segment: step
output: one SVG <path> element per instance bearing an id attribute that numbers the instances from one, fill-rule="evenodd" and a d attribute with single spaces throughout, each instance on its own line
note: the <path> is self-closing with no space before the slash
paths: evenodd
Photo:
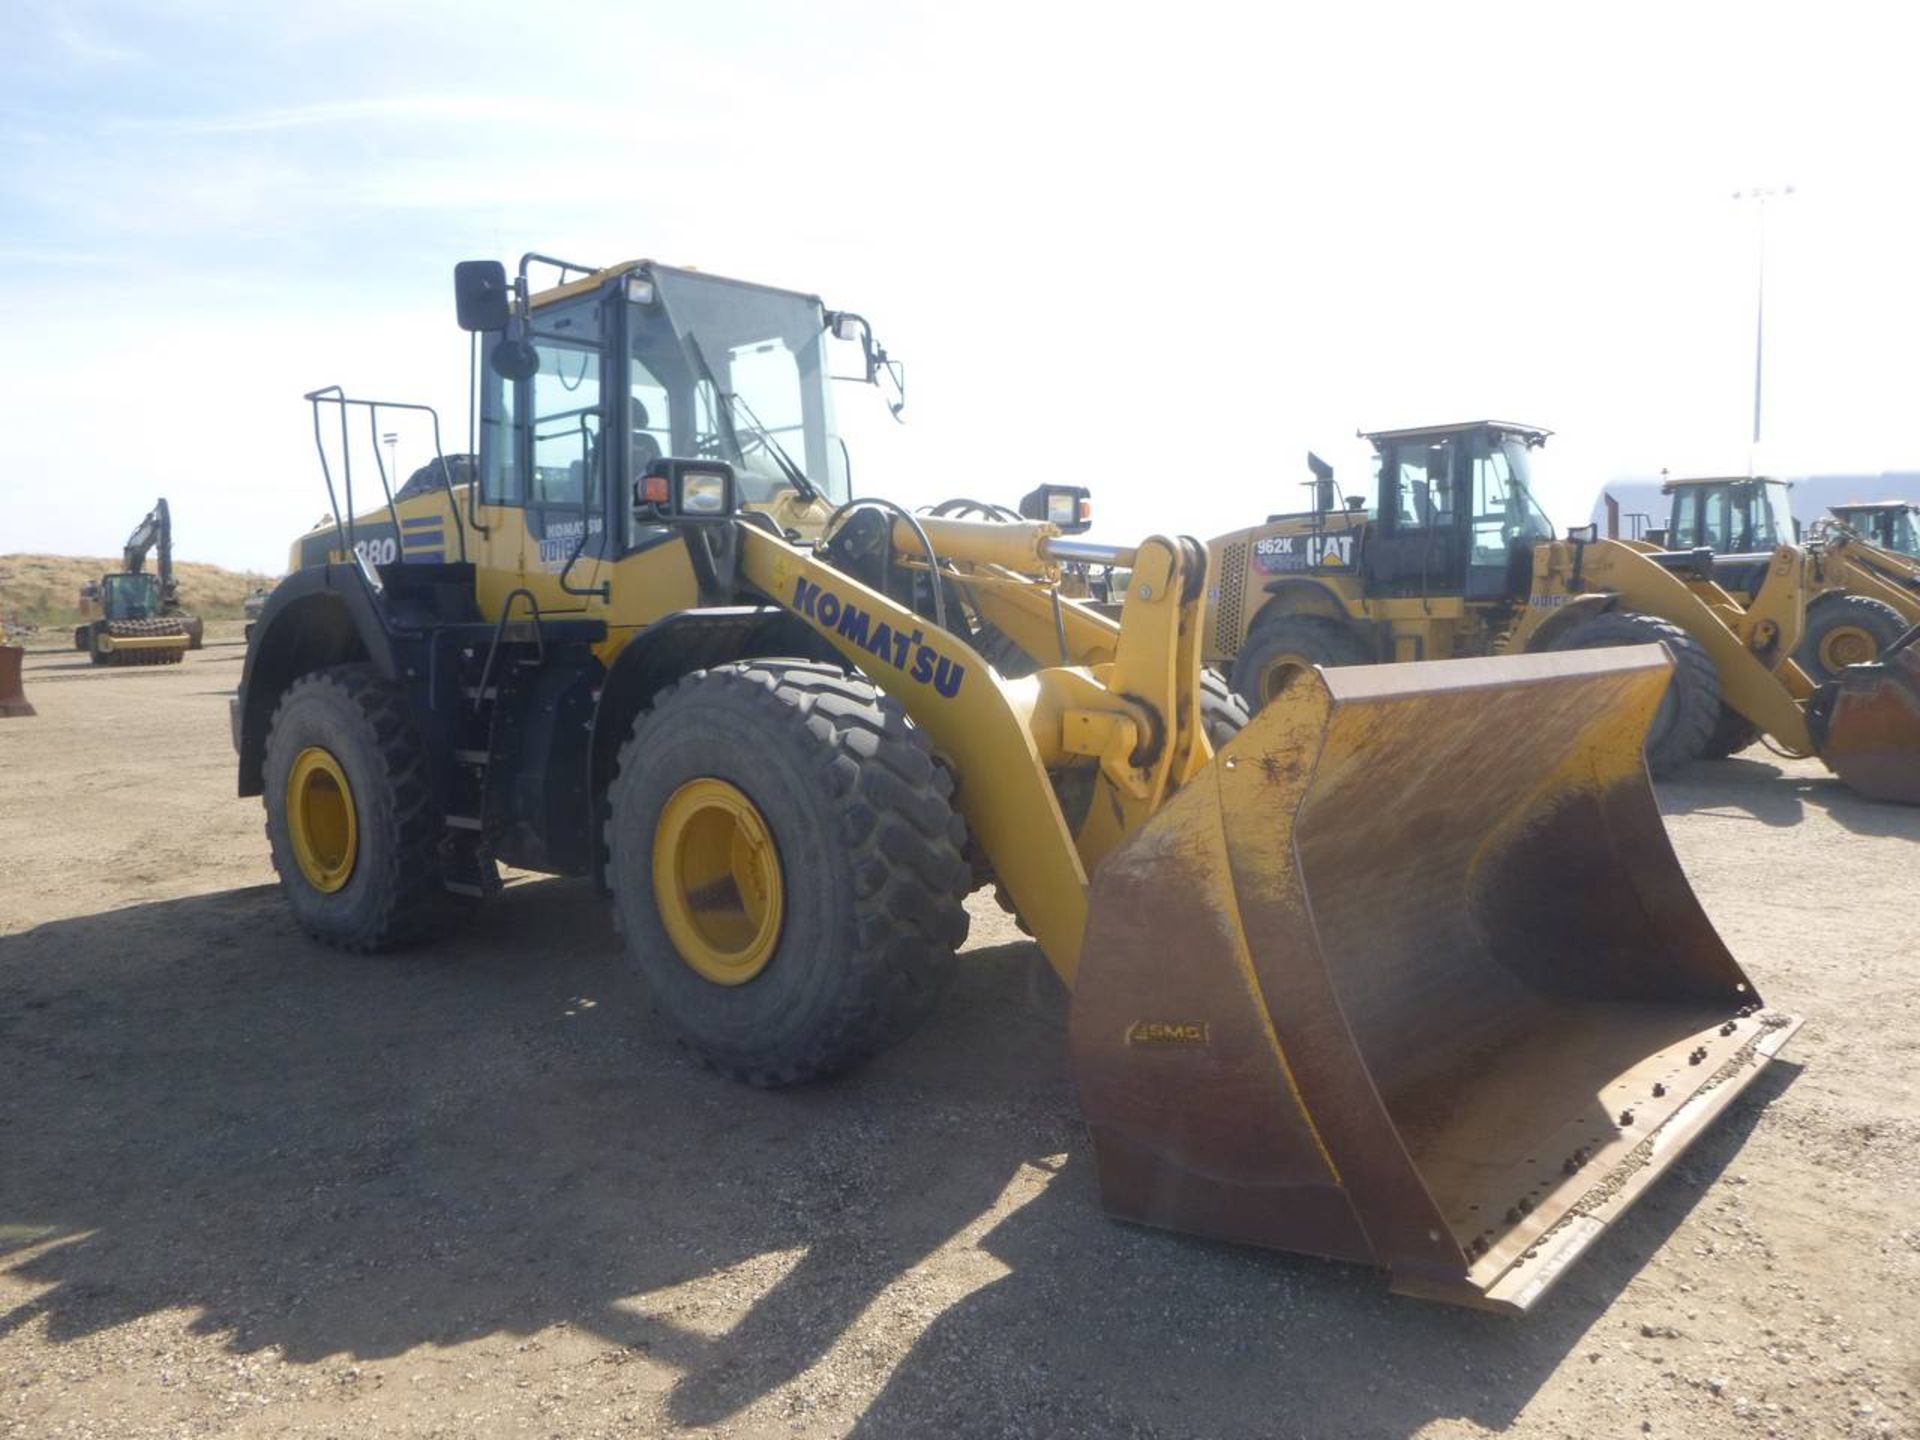
<path id="1" fill-rule="evenodd" d="M 445 823 L 449 828 L 473 831 L 479 831 L 483 829 L 483 822 L 479 817 L 449 814 L 444 817 Z"/>
<path id="2" fill-rule="evenodd" d="M 483 692 L 478 686 L 462 686 L 460 692 L 463 698 L 491 701 L 498 700 L 498 687 L 489 685 Z"/>
<path id="3" fill-rule="evenodd" d="M 456 763 L 478 766 L 485 766 L 490 764 L 491 760 L 490 752 L 486 750 L 456 748 L 453 752 L 453 757 Z"/>
<path id="4" fill-rule="evenodd" d="M 485 886 L 468 882 L 448 879 L 442 881 L 443 889 L 454 894 L 477 899 L 485 899 L 489 895 Z"/>

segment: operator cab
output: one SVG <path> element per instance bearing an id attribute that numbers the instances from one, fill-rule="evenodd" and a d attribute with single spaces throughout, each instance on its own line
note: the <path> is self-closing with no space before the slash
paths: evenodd
<path id="1" fill-rule="evenodd" d="M 109 621 L 141 620 L 155 618 L 161 611 L 161 588 L 158 576 L 150 573 L 122 573 L 104 576 L 101 591 L 102 615 Z"/>
<path id="2" fill-rule="evenodd" d="M 847 450 L 835 423 L 830 380 L 847 377 L 892 386 L 896 416 L 904 402 L 902 368 L 877 346 L 861 316 L 827 310 L 818 297 L 642 261 L 596 271 L 529 255 L 511 286 L 497 262 L 466 262 L 455 271 L 460 323 L 480 340 L 479 505 L 520 509 L 541 567 L 564 574 L 576 564 L 613 558 L 674 538 L 636 491 L 649 469 L 668 459 L 721 461 L 732 469 L 737 503 L 749 508 L 837 507 L 851 496 Z M 829 336 L 861 345 L 865 376 L 836 377 L 829 368 Z M 563 282 L 538 293 L 527 287 L 529 265 L 553 266 Z"/>
<path id="3" fill-rule="evenodd" d="M 1913 519 L 1920 508 L 1904 500 L 1832 506 L 1830 511 L 1836 519 L 1869 541 L 1885 549 L 1909 556 L 1920 557 L 1920 532 Z"/>
<path id="4" fill-rule="evenodd" d="M 1533 497 L 1532 453 L 1543 446 L 1551 431 L 1508 422 L 1480 421 L 1450 425 L 1366 433 L 1376 453 L 1376 515 L 1364 540 L 1362 561 L 1370 594 L 1410 596 L 1453 595 L 1482 600 L 1523 595 L 1528 588 L 1534 545 L 1553 538 L 1552 525 Z"/>
<path id="5" fill-rule="evenodd" d="M 1717 556 L 1769 556 L 1783 541 L 1782 515 L 1792 521 L 1786 493 L 1790 483 L 1767 477 L 1703 477 L 1669 480 L 1661 488 L 1672 499 L 1665 544 L 1674 551 L 1708 548 Z"/>

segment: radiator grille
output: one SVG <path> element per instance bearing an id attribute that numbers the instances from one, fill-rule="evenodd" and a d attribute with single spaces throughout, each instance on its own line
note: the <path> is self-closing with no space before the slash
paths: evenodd
<path id="1" fill-rule="evenodd" d="M 1248 544 L 1244 541 L 1235 541 L 1223 547 L 1215 628 L 1215 643 L 1223 654 L 1234 654 L 1239 650 L 1243 632 L 1244 593 L 1248 558 Z"/>

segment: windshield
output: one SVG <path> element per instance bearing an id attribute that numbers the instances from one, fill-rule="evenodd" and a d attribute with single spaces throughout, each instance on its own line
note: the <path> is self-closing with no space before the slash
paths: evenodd
<path id="1" fill-rule="evenodd" d="M 157 575 L 144 574 L 118 574 L 105 577 L 103 608 L 106 618 L 113 620 L 154 618 L 159 608 L 159 588 Z"/>
<path id="2" fill-rule="evenodd" d="M 630 421 L 637 472 L 646 458 L 659 454 L 724 459 L 735 468 L 743 503 L 766 503 L 782 488 L 794 488 L 794 473 L 837 505 L 849 497 L 841 445 L 835 432 L 826 364 L 824 315 L 816 300 L 743 283 L 656 269 L 657 303 L 629 302 Z"/>
<path id="3" fill-rule="evenodd" d="M 1474 458 L 1473 564 L 1506 566 L 1510 549 L 1515 543 L 1548 540 L 1553 538 L 1553 526 L 1532 495 L 1531 447 L 1516 437 L 1501 437 Z"/>
<path id="4" fill-rule="evenodd" d="M 1676 487 L 1668 542 L 1674 549 L 1708 548 L 1717 554 L 1737 554 L 1770 551 L 1779 545 L 1779 529 L 1771 494 L 1777 482 L 1714 482 Z"/>

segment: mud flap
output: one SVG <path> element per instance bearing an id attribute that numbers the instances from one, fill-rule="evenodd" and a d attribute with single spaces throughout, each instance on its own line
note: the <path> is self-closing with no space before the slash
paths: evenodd
<path id="1" fill-rule="evenodd" d="M 1853 790 L 1870 798 L 1920 806 L 1920 626 L 1916 626 L 1891 645 L 1876 662 L 1846 667 L 1837 679 L 1820 688 L 1810 706 L 1810 719 L 1821 759 Z"/>
<path id="2" fill-rule="evenodd" d="M 1397 1292 L 1521 1311 L 1751 1082 L 1799 1023 L 1768 1012 L 1701 910 L 1668 844 L 1640 747 L 1668 677 L 1664 651 L 1651 646 L 1327 671 L 1270 706 L 1097 871 L 1069 1027 L 1073 1066 L 1108 1209 L 1132 1221 L 1386 1267 Z"/>
<path id="3" fill-rule="evenodd" d="M 0 718 L 33 716 L 37 713 L 25 696 L 22 675 L 23 647 L 0 644 Z"/>

